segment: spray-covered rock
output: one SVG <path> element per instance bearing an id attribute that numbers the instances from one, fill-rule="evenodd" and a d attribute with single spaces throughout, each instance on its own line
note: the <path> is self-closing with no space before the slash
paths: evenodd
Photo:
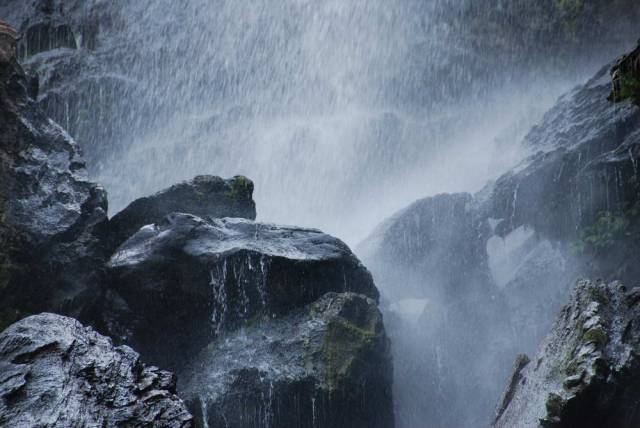
<path id="1" fill-rule="evenodd" d="M 639 426 L 640 418 L 636 409 L 637 398 L 640 393 L 640 367 L 637 356 L 637 351 L 640 344 L 640 318 L 637 306 L 640 294 L 638 289 L 628 290 L 619 283 L 579 281 L 570 301 L 562 310 L 551 331 L 544 340 L 536 357 L 530 362 L 524 359 L 518 364 L 511 381 L 497 412 L 493 427 L 551 427 L 618 428 Z"/>
<path id="2" fill-rule="evenodd" d="M 198 349 L 224 331 L 233 330 L 261 317 L 277 316 L 312 302 L 330 291 L 353 291 L 377 299 L 378 293 L 370 274 L 344 243 L 317 230 L 277 226 L 243 219 L 203 219 L 191 215 L 176 213 L 168 216 L 160 223 L 144 227 L 120 247 L 110 259 L 111 286 L 119 294 L 130 313 L 131 319 L 111 326 L 113 333 L 128 339 L 147 356 L 157 356 L 174 364 L 184 357 L 185 349 Z M 122 315 L 123 305 L 118 304 L 116 312 Z"/>
<path id="3" fill-rule="evenodd" d="M 114 347 L 110 339 L 100 335 L 71 318 L 46 313 L 26 318 L 12 325 L 0 334 L 0 425 L 9 427 L 25 427 L 29 426 L 50 427 L 74 426 L 129 427 L 152 427 L 185 428 L 193 426 L 193 420 L 183 402 L 175 394 L 175 379 L 172 374 L 142 364 L 137 353 L 127 346 Z"/>
<path id="4" fill-rule="evenodd" d="M 251 427 L 275 427 L 386 428 L 393 427 L 394 421 L 391 387 L 392 371 L 389 342 L 385 334 L 381 315 L 374 300 L 352 293 L 329 293 L 314 303 L 283 316 L 254 323 L 214 342 L 198 354 L 180 374 L 179 390 L 193 412 L 197 422 L 204 426 Z"/>

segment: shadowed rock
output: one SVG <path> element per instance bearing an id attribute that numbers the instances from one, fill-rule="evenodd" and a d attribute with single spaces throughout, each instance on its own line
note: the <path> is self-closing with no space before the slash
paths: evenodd
<path id="1" fill-rule="evenodd" d="M 353 293 L 329 293 L 315 303 L 279 318 L 258 323 L 239 330 L 213 343 L 198 354 L 180 374 L 179 390 L 193 412 L 198 423 L 204 426 L 223 426 L 235 428 L 265 426 L 281 427 L 388 428 L 393 426 L 393 407 L 391 391 L 392 371 L 389 343 L 384 332 L 382 317 L 373 300 Z"/>
<path id="2" fill-rule="evenodd" d="M 147 357 L 160 359 L 171 366 L 184 357 L 185 349 L 199 349 L 222 332 L 237 328 L 260 316 L 277 316 L 310 303 L 330 291 L 353 291 L 377 299 L 378 293 L 370 274 L 342 241 L 312 229 L 304 229 L 263 224 L 243 219 L 203 219 L 187 214 L 174 213 L 160 223 L 144 227 L 120 247 L 109 262 L 111 286 L 122 298 L 113 300 L 116 322 L 106 321 L 114 335 L 128 339 Z"/>
<path id="3" fill-rule="evenodd" d="M 601 282 L 579 281 L 569 303 L 563 308 L 552 329 L 543 342 L 537 355 L 530 363 L 520 367 L 508 388 L 493 426 L 497 428 L 532 428 L 542 427 L 565 428 L 594 428 L 598 427 L 619 428 L 640 426 L 640 414 L 637 410 L 637 398 L 640 393 L 640 366 L 637 355 L 640 344 L 640 314 L 638 310 L 639 294 L 638 288 L 628 291 L 619 283 L 606 284 Z"/>
<path id="4" fill-rule="evenodd" d="M 141 198 L 134 201 L 110 220 L 110 228 L 115 244 L 119 245 L 145 225 L 160 222 L 165 216 L 174 212 L 186 213 L 201 217 L 236 217 L 254 220 L 256 216 L 255 204 L 252 198 L 254 186 L 252 181 L 242 176 L 238 176 L 227 180 L 214 176 L 198 176 L 193 179 L 172 186 L 151 196 Z"/>
<path id="5" fill-rule="evenodd" d="M 175 380 L 172 374 L 153 367 L 146 367 L 140 362 L 138 354 L 127 346 L 114 347 L 111 340 L 82 325 L 74 319 L 51 314 L 43 314 L 23 319 L 6 329 L 0 337 L 0 425 L 10 427 L 25 427 L 29 426 L 48 427 L 74 426 L 187 428 L 193 426 L 191 417 L 184 404 L 175 394 Z"/>
<path id="6" fill-rule="evenodd" d="M 96 288 L 102 273 L 101 265 L 108 258 L 100 242 L 101 229 L 106 223 L 107 202 L 104 190 L 98 185 L 88 180 L 84 162 L 76 144 L 62 128 L 45 116 L 29 93 L 30 84 L 20 65 L 13 59 L 6 61 L 0 58 L 0 214 L 0 311 L 5 319 L 14 317 L 18 313 L 48 311 L 62 312 L 78 316 L 91 305 L 98 293 Z"/>

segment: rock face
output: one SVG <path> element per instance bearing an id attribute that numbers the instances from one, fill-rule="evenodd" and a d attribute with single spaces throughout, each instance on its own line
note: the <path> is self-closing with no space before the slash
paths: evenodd
<path id="1" fill-rule="evenodd" d="M 498 360 L 505 370 L 517 353 L 533 351 L 566 298 L 577 274 L 633 283 L 640 274 L 640 246 L 640 182 L 638 178 L 638 160 L 640 156 L 640 109 L 630 98 L 613 103 L 607 99 L 611 90 L 609 67 L 605 67 L 586 83 L 562 97 L 525 138 L 523 145 L 531 154 L 518 166 L 475 195 L 442 195 L 417 202 L 383 224 L 360 248 L 359 254 L 370 268 L 390 305 L 389 330 L 393 342 L 405 344 L 418 358 L 429 353 L 429 349 L 414 344 L 415 340 L 439 346 L 432 357 L 435 369 L 424 369 L 423 377 L 430 380 L 431 389 L 412 381 L 414 370 L 407 351 L 395 357 L 404 361 L 395 376 L 404 385 L 414 385 L 404 403 L 421 394 L 433 394 L 432 401 L 449 410 L 443 414 L 423 405 L 402 414 L 412 414 L 417 418 L 400 423 L 407 428 L 426 421 L 433 426 L 479 426 L 489 419 L 490 401 L 476 391 L 479 384 L 495 391 L 505 373 L 489 370 Z M 403 318 L 404 302 L 426 298 L 426 309 L 417 323 L 409 324 Z M 483 377 L 475 383 L 456 379 L 456 375 L 467 371 Z M 628 67 L 632 53 L 618 62 L 617 69 Z M 451 419 L 452 415 L 472 415 L 472 419 Z M 487 415 L 485 419 L 473 419 L 480 413 Z M 444 336 L 438 332 L 443 328 L 449 332 Z M 494 341 L 492 337 L 503 337 L 504 341 Z M 456 397 L 469 397 L 456 403 Z M 406 335 L 414 327 L 415 335 Z"/>
<path id="2" fill-rule="evenodd" d="M 564 307 L 533 361 L 517 365 L 511 382 L 497 413 L 494 427 L 583 427 L 587 428 L 604 427 L 618 428 L 639 426 L 640 422 L 636 404 L 640 388 L 638 381 L 640 377 L 637 352 L 640 342 L 640 320 L 637 307 L 639 301 L 640 289 L 627 290 L 619 283 L 606 284 L 601 282 L 580 281 L 569 303 Z"/>
<path id="3" fill-rule="evenodd" d="M 29 93 L 29 80 L 14 58 L 0 61 L 0 213 L 0 305 L 6 317 L 12 318 L 17 312 L 30 313 L 45 310 L 58 311 L 79 316 L 83 309 L 89 306 L 96 293 L 95 288 L 101 274 L 100 264 L 106 259 L 99 237 L 106 222 L 107 201 L 105 192 L 100 186 L 88 180 L 85 166 L 76 144 L 63 129 L 44 115 Z"/>
<path id="4" fill-rule="evenodd" d="M 26 318 L 8 328 L 0 334 L 0 421 L 0 425 L 16 427 L 29 426 L 54 427 L 64 426 L 141 427 L 166 427 L 185 428 L 193 426 L 192 419 L 184 404 L 175 394 L 175 378 L 171 374 L 152 367 L 145 367 L 140 361 L 137 353 L 127 346 L 114 347 L 111 340 L 82 325 L 74 319 L 51 314 L 43 314 Z"/>
<path id="5" fill-rule="evenodd" d="M 173 366 L 185 348 L 201 347 L 222 332 L 237 328 L 260 316 L 278 316 L 298 307 L 311 303 L 330 291 L 353 291 L 377 299 L 378 293 L 368 272 L 343 242 L 315 230 L 282 227 L 240 219 L 216 219 L 206 220 L 186 214 L 175 213 L 170 215 L 161 223 L 144 227 L 118 249 L 109 262 L 112 288 L 121 296 L 134 317 L 122 327 L 112 326 L 146 355 L 170 359 Z"/>
<path id="6" fill-rule="evenodd" d="M 244 218 L 254 220 L 256 216 L 255 204 L 252 198 L 253 190 L 253 182 L 245 177 L 239 176 L 227 180 L 213 176 L 197 176 L 192 180 L 174 185 L 151 196 L 138 199 L 110 219 L 110 229 L 111 237 L 116 240 L 118 246 L 145 225 L 160 222 L 165 216 L 175 212 L 182 212 L 201 217 L 212 217 L 216 218 L 231 217 Z"/>
<path id="7" fill-rule="evenodd" d="M 393 421 L 391 385 L 392 373 L 389 344 L 375 301 L 354 293 L 329 293 L 317 301 L 284 316 L 241 329 L 213 343 L 192 360 L 180 374 L 180 392 L 194 413 L 197 423 L 202 426 L 263 427 L 392 427 Z"/>

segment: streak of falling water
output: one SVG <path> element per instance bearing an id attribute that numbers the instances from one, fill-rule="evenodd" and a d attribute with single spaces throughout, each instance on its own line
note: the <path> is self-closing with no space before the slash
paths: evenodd
<path id="1" fill-rule="evenodd" d="M 549 82 L 524 92 L 507 90 L 479 100 L 471 86 L 460 103 L 448 99 L 449 86 L 474 79 L 463 66 L 455 73 L 446 71 L 451 57 L 480 58 L 482 53 L 457 53 L 456 36 L 441 20 L 443 3 L 450 14 L 457 7 L 444 1 L 392 0 L 267 0 L 243 1 L 229 0 L 180 2 L 161 0 L 153 2 L 129 2 L 122 14 L 125 20 L 123 40 L 129 50 L 123 68 L 139 83 L 130 107 L 137 112 L 136 129 L 126 149 L 103 161 L 98 179 L 110 190 L 112 214 L 131 200 L 197 174 L 246 175 L 255 181 L 259 220 L 319 227 L 355 245 L 382 219 L 416 198 L 439 192 L 476 190 L 517 158 L 516 138 L 537 117 L 538 109 L 550 105 L 560 86 Z M 511 143 L 498 149 L 505 156 L 495 158 L 499 136 Z"/>

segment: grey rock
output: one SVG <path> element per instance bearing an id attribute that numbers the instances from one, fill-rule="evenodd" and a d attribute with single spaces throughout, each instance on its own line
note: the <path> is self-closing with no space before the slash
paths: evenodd
<path id="1" fill-rule="evenodd" d="M 216 218 L 229 217 L 246 218 L 254 221 L 256 217 L 256 209 L 252 196 L 254 187 L 253 182 L 245 177 L 239 176 L 227 180 L 213 176 L 198 176 L 193 179 L 177 184 L 150 196 L 138 199 L 110 219 L 110 233 L 117 247 L 145 225 L 160 222 L 165 216 L 175 212 L 180 212 L 202 217 L 212 217 Z"/>
<path id="2" fill-rule="evenodd" d="M 102 272 L 101 265 L 106 260 L 107 254 L 101 243 L 101 236 L 107 221 L 106 191 L 88 179 L 86 169 L 77 144 L 63 129 L 44 114 L 29 94 L 29 80 L 14 58 L 0 61 L 0 213 L 0 310 L 5 311 L 31 313 L 43 311 L 55 311 L 80 316 L 83 311 L 93 304 Z"/>
<path id="3" fill-rule="evenodd" d="M 352 293 L 329 293 L 314 303 L 275 319 L 266 319 L 220 338 L 198 354 L 180 374 L 179 392 L 188 403 L 198 424 L 205 426 L 252 427 L 283 427 L 384 428 L 393 427 L 394 421 L 391 387 L 392 371 L 389 342 L 385 334 L 381 315 L 372 299 Z"/>
<path id="4" fill-rule="evenodd" d="M 310 303 L 330 291 L 353 291 L 377 299 L 378 293 L 370 274 L 344 243 L 317 230 L 263 224 L 244 219 L 203 219 L 187 214 L 175 213 L 166 217 L 161 223 L 145 226 L 118 249 L 109 260 L 110 285 L 122 298 L 115 304 L 113 321 L 107 321 L 109 331 L 116 336 L 127 340 L 151 359 L 173 367 L 184 358 L 185 349 L 199 349 L 221 333 L 245 325 L 257 316 L 277 316 Z"/>
<path id="5" fill-rule="evenodd" d="M 493 426 L 497 428 L 504 427 L 582 427 L 586 428 L 605 427 L 618 428 L 638 426 L 640 422 L 636 404 L 639 390 L 640 368 L 637 357 L 637 350 L 640 343 L 640 321 L 635 299 L 636 289 L 629 292 L 618 282 L 607 284 L 602 282 L 579 281 L 569 303 L 564 307 L 532 362 L 522 368 L 509 388 Z"/>
<path id="6" fill-rule="evenodd" d="M 10 427 L 65 427 L 69 426 L 114 427 L 166 427 L 185 428 L 193 426 L 193 419 L 183 403 L 175 394 L 175 379 L 172 374 L 142 364 L 137 353 L 127 346 L 114 347 L 110 339 L 100 335 L 71 318 L 46 313 L 26 318 L 12 325 L 0 334 L 0 425 Z"/>

